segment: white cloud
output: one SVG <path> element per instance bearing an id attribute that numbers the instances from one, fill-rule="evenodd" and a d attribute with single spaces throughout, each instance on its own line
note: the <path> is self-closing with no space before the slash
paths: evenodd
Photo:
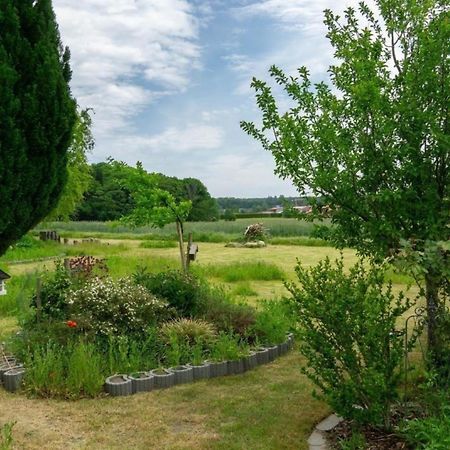
<path id="1" fill-rule="evenodd" d="M 151 171 L 158 170 L 164 172 L 168 172 L 163 167 L 165 162 L 167 163 L 172 159 L 177 160 L 180 156 L 193 155 L 205 159 L 205 151 L 212 151 L 222 146 L 224 142 L 225 131 L 220 127 L 202 123 L 196 124 L 189 124 L 182 128 L 169 127 L 160 133 L 149 135 L 139 134 L 133 135 L 129 134 L 125 134 L 109 141 L 104 147 L 108 153 L 96 152 L 96 158 L 102 160 L 111 155 L 120 155 L 119 159 L 123 160 L 128 163 L 133 164 L 138 160 L 144 162 L 144 166 Z M 157 168 L 154 167 L 156 162 Z"/>
<path id="2" fill-rule="evenodd" d="M 54 7 L 60 27 L 64 44 L 69 45 L 72 55 L 72 66 L 74 74 L 72 85 L 75 96 L 83 107 L 93 107 L 96 113 L 94 121 L 97 136 L 108 136 L 112 133 L 122 132 L 129 123 L 130 119 L 156 98 L 167 93 L 187 89 L 191 71 L 200 67 L 199 62 L 201 52 L 197 41 L 198 37 L 199 21 L 192 6 L 187 0 L 77 0 L 54 0 Z M 152 90 L 145 86 L 145 82 L 152 83 Z"/>
<path id="3" fill-rule="evenodd" d="M 336 12 L 342 12 L 349 6 L 357 8 L 360 0 L 346 0 L 337 2 L 333 0 L 261 0 L 263 1 L 253 2 L 245 6 L 236 9 L 237 14 L 246 17 L 257 15 L 267 15 L 273 18 L 290 29 L 295 28 L 300 28 L 305 32 L 314 34 L 322 30 L 324 16 L 323 11 L 328 8 Z M 371 7 L 375 4 L 374 0 L 369 0 L 365 2 Z"/>

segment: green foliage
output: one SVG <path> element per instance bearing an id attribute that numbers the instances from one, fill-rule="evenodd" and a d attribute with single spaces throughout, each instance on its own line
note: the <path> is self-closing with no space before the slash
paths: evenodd
<path id="1" fill-rule="evenodd" d="M 12 432 L 16 422 L 11 422 L 3 425 L 0 429 L 0 450 L 12 450 L 13 440 Z"/>
<path id="2" fill-rule="evenodd" d="M 0 302 L 0 317 L 15 315 L 19 317 L 23 317 L 23 315 L 28 313 L 30 302 L 30 297 L 35 289 L 36 287 L 36 280 L 39 274 L 31 272 L 23 275 L 16 275 L 9 280 L 7 286 L 7 293 Z M 8 272 L 8 268 L 2 265 L 2 268 Z"/>
<path id="3" fill-rule="evenodd" d="M 208 265 L 203 271 L 209 276 L 220 278 L 227 282 L 232 282 L 253 280 L 270 281 L 283 279 L 285 275 L 281 269 L 274 264 L 261 261 L 254 262 L 246 262 L 217 265 Z"/>
<path id="4" fill-rule="evenodd" d="M 105 372 L 106 376 L 116 373 L 129 373 L 152 369 L 158 367 L 160 359 L 163 359 L 164 349 L 163 344 L 159 337 L 159 330 L 155 327 L 148 327 L 145 333 L 137 339 L 125 335 L 119 336 L 115 336 L 109 335 L 107 341 L 102 340 L 102 354 L 106 361 L 107 372 Z"/>
<path id="5" fill-rule="evenodd" d="M 351 436 L 351 437 L 348 438 L 344 440 L 339 441 L 339 445 L 341 449 L 342 450 L 362 450 L 367 448 L 367 443 L 365 437 L 360 431 L 354 430 Z"/>
<path id="6" fill-rule="evenodd" d="M 255 317 L 256 313 L 253 307 L 245 303 L 236 302 L 231 299 L 223 289 L 210 287 L 204 290 L 204 298 L 203 302 L 204 306 L 201 316 L 207 321 L 213 323 L 219 331 L 228 332 L 230 331 L 241 336 L 247 336 L 249 330 L 255 322 Z"/>
<path id="7" fill-rule="evenodd" d="M 397 320 L 411 307 L 411 303 L 401 292 L 396 298 L 392 292 L 392 286 L 384 284 L 385 268 L 360 261 L 346 272 L 342 257 L 332 265 L 329 258 L 308 270 L 299 265 L 295 268 L 301 286 L 290 283 L 286 285 L 297 304 L 300 337 L 302 342 L 301 351 L 307 359 L 306 375 L 321 389 L 324 398 L 337 413 L 346 418 L 352 419 L 359 423 L 370 423 L 381 426 L 389 426 L 390 406 L 397 397 L 397 389 L 400 379 L 399 369 L 406 351 L 404 347 L 404 329 L 397 330 Z M 409 349 L 414 344 L 415 335 L 409 341 Z"/>
<path id="8" fill-rule="evenodd" d="M 67 152 L 70 145 L 76 109 L 69 87 L 71 72 L 69 64 L 70 52 L 62 46 L 51 2 L 46 0 L 18 2 L 11 0 L 1 0 L 0 5 L 0 100 L 0 196 L 2 203 L 2 213 L 0 217 L 0 255 L 4 253 L 13 242 L 19 239 L 49 213 L 56 205 L 67 179 Z"/>
<path id="9" fill-rule="evenodd" d="M 111 164 L 105 163 L 99 163 L 97 164 L 92 164 L 91 168 L 93 179 L 92 183 L 84 196 L 84 200 L 79 206 L 76 212 L 75 216 L 80 220 L 92 221 L 96 220 L 103 221 L 112 221 L 117 220 L 131 212 L 134 206 L 134 202 L 132 198 L 131 193 L 117 175 L 117 171 Z"/>
<path id="10" fill-rule="evenodd" d="M 93 180 L 91 172 L 91 168 L 88 162 L 87 153 L 92 151 L 94 147 L 94 139 L 91 131 L 92 125 L 92 120 L 88 109 L 77 111 L 76 121 L 73 130 L 72 142 L 68 150 L 68 160 L 67 165 L 68 177 L 61 196 L 56 207 L 46 219 L 64 220 L 68 220 L 82 201 L 86 192 Z"/>
<path id="11" fill-rule="evenodd" d="M 258 294 L 251 286 L 249 282 L 248 281 L 244 281 L 237 284 L 236 285 L 232 290 L 232 294 L 234 295 L 241 296 L 257 296 Z"/>
<path id="12" fill-rule="evenodd" d="M 168 317 L 171 311 L 167 307 L 167 303 L 157 298 L 146 290 L 143 286 L 137 285 L 130 279 L 124 278 L 116 281 L 109 278 L 102 279 L 94 277 L 78 288 L 72 289 L 64 295 L 64 300 L 68 306 L 69 318 L 76 321 L 80 330 L 84 332 L 92 332 L 98 336 L 123 335 L 138 336 L 144 334 L 147 328 Z"/>
<path id="13" fill-rule="evenodd" d="M 236 221 L 236 216 L 232 209 L 226 209 L 224 213 L 222 218 L 226 221 Z"/>
<path id="14" fill-rule="evenodd" d="M 176 270 L 171 270 L 153 274 L 148 273 L 145 268 L 140 268 L 133 276 L 135 282 L 140 285 L 144 286 L 147 291 L 156 296 L 164 299 L 183 316 L 192 316 L 202 309 L 202 298 L 200 286 L 200 281 L 192 274 L 185 274 Z"/>
<path id="15" fill-rule="evenodd" d="M 447 242 L 450 236 L 450 160 L 448 156 L 450 141 L 449 125 L 450 63 L 448 56 L 448 43 L 450 39 L 449 5 L 447 0 L 433 0 L 421 2 L 378 0 L 378 17 L 363 3 L 359 4 L 359 16 L 355 8 L 348 8 L 343 18 L 326 9 L 324 22 L 328 29 L 327 36 L 334 49 L 335 63 L 329 70 L 331 85 L 324 82 L 313 84 L 308 69 L 302 66 L 294 78 L 273 65 L 269 74 L 294 104 L 287 112 L 280 112 L 271 87 L 265 82 L 254 79 L 252 83 L 263 119 L 260 129 L 252 123 L 242 122 L 241 127 L 274 155 L 277 173 L 282 177 L 291 179 L 300 193 L 320 196 L 335 226 L 328 237 L 337 245 L 355 247 L 362 254 L 383 258 L 400 250 L 403 240 L 410 242 L 418 254 L 427 253 L 428 243 Z M 440 365 L 442 358 L 435 329 L 437 313 L 443 302 L 439 297 L 439 289 L 446 280 L 436 258 L 431 264 L 424 265 L 428 320 L 428 347 L 432 362 Z M 316 200 L 313 211 L 315 217 L 324 217 L 324 210 Z M 267 131 L 273 132 L 273 138 L 268 137 Z"/>
<path id="16" fill-rule="evenodd" d="M 428 418 L 410 420 L 405 423 L 402 428 L 402 432 L 409 443 L 416 449 L 421 450 L 447 450 L 450 446 L 450 408 L 446 408 L 448 409 L 438 416 L 426 417 Z"/>
<path id="17" fill-rule="evenodd" d="M 210 221 L 219 218 L 219 212 L 216 200 L 212 198 L 207 189 L 200 180 L 192 178 L 186 178 L 181 181 L 185 193 L 184 193 L 182 197 L 178 197 L 178 201 L 185 199 L 189 200 L 192 204 L 192 208 L 186 220 L 193 222 L 204 221 Z"/>
<path id="18" fill-rule="evenodd" d="M 241 357 L 243 353 L 243 349 L 240 344 L 241 342 L 240 337 L 235 335 L 231 333 L 220 332 L 212 347 L 211 352 L 211 356 L 214 361 L 222 361 L 235 360 Z"/>
<path id="19" fill-rule="evenodd" d="M 50 342 L 44 346 L 34 348 L 26 361 L 27 369 L 25 380 L 25 388 L 32 394 L 44 397 L 63 397 L 68 398 L 91 397 L 98 395 L 103 387 L 104 379 L 101 369 L 101 357 L 94 345 L 79 341 L 63 347 Z"/>
<path id="20" fill-rule="evenodd" d="M 126 164 L 111 162 L 91 165 L 94 179 L 85 197 L 76 214 L 77 218 L 81 220 L 98 220 L 102 221 L 109 220 L 117 220 L 131 213 L 135 205 L 133 194 L 135 187 L 129 185 L 129 168 Z M 166 176 L 162 174 L 152 173 L 151 177 L 154 183 L 154 187 L 170 193 L 177 202 L 190 201 L 192 204 L 192 208 L 187 218 L 190 221 L 209 221 L 219 217 L 217 205 L 214 199 L 212 199 L 206 187 L 198 180 L 193 178 L 181 179 Z"/>
<path id="21" fill-rule="evenodd" d="M 288 301 L 276 300 L 269 301 L 264 301 L 260 302 L 260 307 L 257 312 L 255 323 L 251 328 L 250 334 L 255 335 L 259 342 L 266 344 L 279 344 L 286 341 L 286 335 L 295 324 L 295 319 L 293 315 L 292 307 Z"/>
<path id="22" fill-rule="evenodd" d="M 304 206 L 308 204 L 308 200 L 305 198 L 291 197 L 285 197 L 281 195 L 279 196 L 271 196 L 264 198 L 245 198 L 223 197 L 216 199 L 221 209 L 227 211 L 236 211 L 239 216 L 243 214 L 248 215 L 252 215 L 252 217 L 267 217 L 267 215 L 255 214 L 256 213 L 268 210 L 279 205 L 283 205 L 287 202 L 300 206 Z"/>
<path id="23" fill-rule="evenodd" d="M 173 338 L 180 342 L 185 342 L 192 346 L 193 345 L 202 342 L 206 343 L 214 340 L 217 332 L 213 324 L 200 319 L 179 318 L 162 324 L 160 328 L 160 332 L 163 339 L 166 343 L 171 342 Z"/>
<path id="24" fill-rule="evenodd" d="M 328 242 L 320 238 L 304 237 L 271 237 L 268 242 L 273 245 L 287 245 L 291 246 L 293 245 L 309 247 L 328 247 L 332 245 Z"/>
<path id="25" fill-rule="evenodd" d="M 41 306 L 40 313 L 45 316 L 55 319 L 62 319 L 67 317 L 68 313 L 68 304 L 66 300 L 66 294 L 72 286 L 74 282 L 69 273 L 64 267 L 62 263 L 58 262 L 55 267 L 55 272 L 46 272 L 42 278 L 41 287 L 39 293 L 35 292 L 31 299 L 31 306 L 37 309 L 38 303 L 38 294 L 39 296 Z"/>
<path id="26" fill-rule="evenodd" d="M 252 83 L 263 118 L 262 129 L 244 121 L 241 126 L 275 156 L 277 174 L 292 179 L 300 193 L 312 192 L 333 207 L 332 221 L 336 226 L 333 238 L 338 245 L 356 246 L 362 252 L 380 252 L 383 256 L 391 248 L 398 248 L 400 238 L 445 239 L 449 236 L 450 161 L 446 158 L 449 142 L 448 124 L 443 118 L 448 116 L 448 99 L 450 92 L 448 49 L 446 44 L 449 40 L 448 5 L 440 0 L 434 0 L 413 6 L 406 0 L 393 2 L 378 1 L 379 12 L 385 24 L 384 29 L 365 5 L 360 5 L 361 21 L 354 9 L 348 8 L 343 19 L 328 10 L 324 14 L 329 39 L 335 51 L 336 64 L 330 67 L 330 86 L 323 82 L 312 85 L 307 67 L 301 67 L 295 77 L 289 77 L 276 67 L 270 68 L 270 74 L 295 104 L 286 114 L 279 112 L 276 101 L 268 84 L 254 79 Z M 273 130 L 274 140 L 267 138 L 266 130 Z M 396 57 L 400 49 L 403 57 Z M 315 208 L 316 215 L 320 215 L 319 208 Z M 397 43 L 393 49 L 391 41 Z"/>
<path id="27" fill-rule="evenodd" d="M 170 224 L 161 229 L 156 230 L 151 225 L 133 228 L 121 223 L 83 221 L 85 222 L 52 222 L 46 224 L 45 229 L 52 229 L 58 231 L 61 236 L 70 237 L 91 237 L 116 238 L 120 234 L 120 239 L 151 239 L 162 240 L 168 238 L 174 240 L 178 238 L 175 224 Z M 184 234 L 193 233 L 196 241 L 198 236 L 205 236 L 204 242 L 227 242 L 238 238 L 247 226 L 254 223 L 253 219 L 238 219 L 233 222 L 221 221 L 211 222 L 187 222 L 184 226 Z M 310 236 L 317 224 L 288 218 L 269 218 L 264 219 L 264 224 L 269 231 L 271 237 L 291 237 Z M 206 240 L 210 236 L 224 236 L 223 240 Z M 36 231 L 44 228 L 37 226 Z M 329 223 L 329 219 L 325 219 L 325 223 Z"/>

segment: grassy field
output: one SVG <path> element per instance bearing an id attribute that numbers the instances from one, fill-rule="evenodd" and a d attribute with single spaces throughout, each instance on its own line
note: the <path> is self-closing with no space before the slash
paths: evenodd
<path id="1" fill-rule="evenodd" d="M 240 376 L 204 381 L 163 391 L 153 392 L 122 399 L 103 398 L 71 402 L 30 399 L 22 395 L 10 395 L 0 389 L 0 424 L 17 420 L 14 432 L 17 449 L 147 449 L 151 448 L 172 449 L 307 449 L 306 441 L 315 423 L 327 414 L 327 406 L 311 397 L 312 386 L 300 370 L 304 362 L 296 350 L 271 364 Z M 336 258 L 340 253 L 332 248 L 291 245 L 271 245 L 262 249 L 229 248 L 217 243 L 201 243 L 199 249 L 198 259 L 191 267 L 215 283 L 220 284 L 244 301 L 254 304 L 260 299 L 275 299 L 287 294 L 282 280 L 295 280 L 294 268 L 298 258 L 306 266 L 313 265 L 326 256 Z M 114 234 L 120 239 L 106 239 L 97 244 L 64 245 L 50 244 L 47 249 L 56 256 L 62 254 L 71 255 L 88 254 L 106 259 L 111 274 L 116 277 L 129 275 L 139 266 L 145 266 L 152 271 L 179 267 L 178 249 L 171 246 L 142 246 L 142 239 L 121 239 L 121 234 Z M 41 252 L 27 254 L 9 252 L 1 259 L 13 277 L 8 286 L 9 294 L 0 299 L 0 340 L 4 339 L 18 328 L 18 317 L 26 308 L 27 297 L 34 288 L 37 273 L 45 269 L 53 270 L 53 260 L 20 262 L 16 261 L 40 258 Z M 344 250 L 346 265 L 357 260 L 354 250 Z M 399 278 L 395 290 L 403 288 L 405 279 Z"/>
<path id="2" fill-rule="evenodd" d="M 242 236 L 247 226 L 257 222 L 263 223 L 271 238 L 283 238 L 308 237 L 314 231 L 315 224 L 295 219 L 266 217 L 261 219 L 237 219 L 236 221 L 192 222 L 185 224 L 185 234 L 193 233 L 196 240 L 200 242 L 225 242 Z M 127 237 L 147 239 L 166 237 L 171 239 L 176 237 L 175 223 L 168 225 L 161 229 L 154 228 L 149 226 L 145 227 L 131 228 L 120 223 L 106 222 L 52 222 L 39 225 L 35 230 L 36 234 L 39 230 L 46 229 L 56 230 L 63 236 L 79 237 L 94 236 L 106 238 L 119 236 L 123 239 Z"/>

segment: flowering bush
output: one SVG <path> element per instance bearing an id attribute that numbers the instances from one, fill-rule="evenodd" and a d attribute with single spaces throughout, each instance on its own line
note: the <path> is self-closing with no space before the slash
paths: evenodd
<path id="1" fill-rule="evenodd" d="M 149 326 L 162 319 L 166 319 L 171 313 L 166 302 L 157 298 L 151 294 L 143 287 L 135 284 L 127 278 L 116 281 L 109 278 L 104 279 L 94 278 L 81 287 L 75 290 L 69 290 L 65 297 L 72 313 L 71 317 L 77 318 L 77 327 L 84 331 L 93 331 L 96 335 L 142 334 Z"/>

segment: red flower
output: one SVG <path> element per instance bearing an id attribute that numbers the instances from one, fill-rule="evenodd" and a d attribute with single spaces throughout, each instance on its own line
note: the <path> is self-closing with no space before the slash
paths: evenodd
<path id="1" fill-rule="evenodd" d="M 71 328 L 73 328 L 77 327 L 77 322 L 70 320 L 66 322 L 67 326 Z"/>

